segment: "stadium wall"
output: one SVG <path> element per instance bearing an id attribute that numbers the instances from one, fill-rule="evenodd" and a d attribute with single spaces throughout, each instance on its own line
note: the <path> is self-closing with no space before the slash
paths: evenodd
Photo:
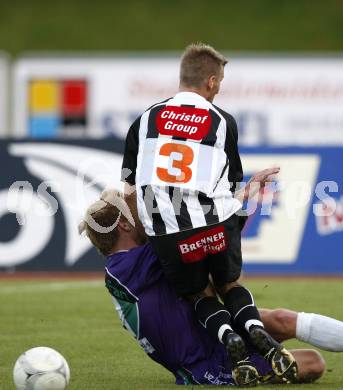
<path id="1" fill-rule="evenodd" d="M 87 206 L 99 197 L 102 190 L 108 186 L 123 189 L 119 179 L 124 141 L 117 136 L 101 140 L 14 140 L 0 141 L 0 166 L 2 170 L 0 178 L 0 270 L 4 272 L 29 271 L 102 271 L 103 261 L 100 256 L 91 246 L 87 239 L 78 235 L 77 227 Z M 261 169 L 276 164 L 282 166 L 276 193 L 269 188 L 261 195 L 263 201 L 251 202 L 244 206 L 245 210 L 252 213 L 243 231 L 243 249 L 246 271 L 251 274 L 267 273 L 276 274 L 343 275 L 342 247 L 343 223 L 343 182 L 341 171 L 343 164 L 343 147 L 284 148 L 244 147 L 241 151 L 246 178 Z"/>

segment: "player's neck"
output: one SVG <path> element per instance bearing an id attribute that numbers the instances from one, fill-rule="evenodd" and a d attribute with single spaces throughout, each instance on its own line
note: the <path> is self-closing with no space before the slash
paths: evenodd
<path id="1" fill-rule="evenodd" d="M 111 254 L 113 254 L 119 251 L 125 251 L 129 250 L 138 246 L 138 245 L 135 240 L 128 236 L 122 237 L 124 236 L 120 236 L 118 239 L 118 240 L 111 250 Z"/>
<path id="2" fill-rule="evenodd" d="M 213 101 L 213 98 L 207 90 L 203 88 L 187 87 L 180 85 L 179 90 L 179 92 L 190 92 L 195 93 L 201 96 L 207 100 L 211 102 Z"/>

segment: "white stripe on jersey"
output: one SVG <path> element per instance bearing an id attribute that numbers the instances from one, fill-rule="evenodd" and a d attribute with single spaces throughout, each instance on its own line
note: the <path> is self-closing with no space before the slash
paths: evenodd
<path id="1" fill-rule="evenodd" d="M 168 191 L 168 188 L 158 187 L 154 188 L 154 189 L 157 205 L 159 209 L 162 218 L 166 226 L 166 233 L 169 234 L 173 233 L 179 230 L 178 224 L 176 218 L 172 202 L 171 202 Z"/>
<path id="2" fill-rule="evenodd" d="M 219 112 L 214 110 L 218 115 L 221 119 L 217 132 L 217 139 L 215 145 L 216 148 L 223 148 L 225 144 L 227 128 L 226 130 L 226 122 L 224 118 L 219 113 Z"/>
<path id="3" fill-rule="evenodd" d="M 145 206 L 143 198 L 143 192 L 141 187 L 140 186 L 136 186 L 137 200 L 137 206 L 139 218 L 146 232 L 153 232 L 153 222 L 148 213 Z"/>
<path id="4" fill-rule="evenodd" d="M 143 145 L 145 142 L 147 134 L 148 128 L 148 122 L 150 111 L 146 111 L 141 117 L 140 123 L 139 134 L 139 145 Z M 145 168 L 142 164 L 142 159 L 144 158 L 144 154 L 140 153 L 138 153 L 137 162 L 137 169 L 136 176 L 140 176 L 141 174 L 141 170 Z"/>
<path id="5" fill-rule="evenodd" d="M 141 186 L 136 185 L 137 201 L 137 205 L 138 213 L 140 220 L 141 220 L 146 232 L 153 231 L 153 225 L 152 220 L 148 214 L 143 200 L 143 192 Z M 140 123 L 139 136 L 139 144 L 144 143 L 146 137 L 148 126 L 149 111 L 146 111 L 141 117 Z M 141 171 L 141 168 L 144 169 L 144 165 L 142 165 L 142 159 L 144 158 L 144 154 L 138 153 L 137 160 L 137 168 L 136 175 L 139 176 Z"/>
<path id="6" fill-rule="evenodd" d="M 201 96 L 195 93 L 186 91 L 184 92 L 180 92 L 178 93 L 164 104 L 171 105 L 179 106 L 184 105 L 192 105 L 199 108 L 211 109 L 215 110 L 212 104 Z"/>
<path id="7" fill-rule="evenodd" d="M 183 200 L 184 200 L 187 206 L 188 211 L 190 215 L 193 227 L 196 228 L 206 226 L 206 220 L 202 209 L 199 201 L 198 197 L 189 195 L 188 196 L 184 196 Z"/>

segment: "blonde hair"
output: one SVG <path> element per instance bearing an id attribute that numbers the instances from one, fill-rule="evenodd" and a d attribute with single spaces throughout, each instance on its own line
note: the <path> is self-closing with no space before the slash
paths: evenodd
<path id="1" fill-rule="evenodd" d="M 194 87 L 198 88 L 202 86 L 208 77 L 215 75 L 219 75 L 220 68 L 225 66 L 228 61 L 224 56 L 209 45 L 199 42 L 201 43 L 194 43 L 187 46 L 181 58 L 180 73 L 180 85 L 187 87 Z"/>
<path id="2" fill-rule="evenodd" d="M 79 234 L 85 234 L 99 251 L 101 253 L 106 256 L 110 254 L 118 239 L 118 232 L 116 228 L 120 220 L 127 220 L 132 226 L 136 226 L 129 208 L 125 201 L 122 193 L 114 189 L 106 189 L 101 195 L 100 199 L 89 206 L 86 211 L 85 216 L 78 226 Z"/>

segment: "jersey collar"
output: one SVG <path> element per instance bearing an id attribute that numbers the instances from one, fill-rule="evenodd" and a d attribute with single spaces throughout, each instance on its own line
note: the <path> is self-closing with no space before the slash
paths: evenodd
<path id="1" fill-rule="evenodd" d="M 194 92 L 184 91 L 180 91 L 182 92 L 178 92 L 174 97 L 175 98 L 186 98 L 197 99 L 201 101 L 207 101 L 204 97 Z"/>

